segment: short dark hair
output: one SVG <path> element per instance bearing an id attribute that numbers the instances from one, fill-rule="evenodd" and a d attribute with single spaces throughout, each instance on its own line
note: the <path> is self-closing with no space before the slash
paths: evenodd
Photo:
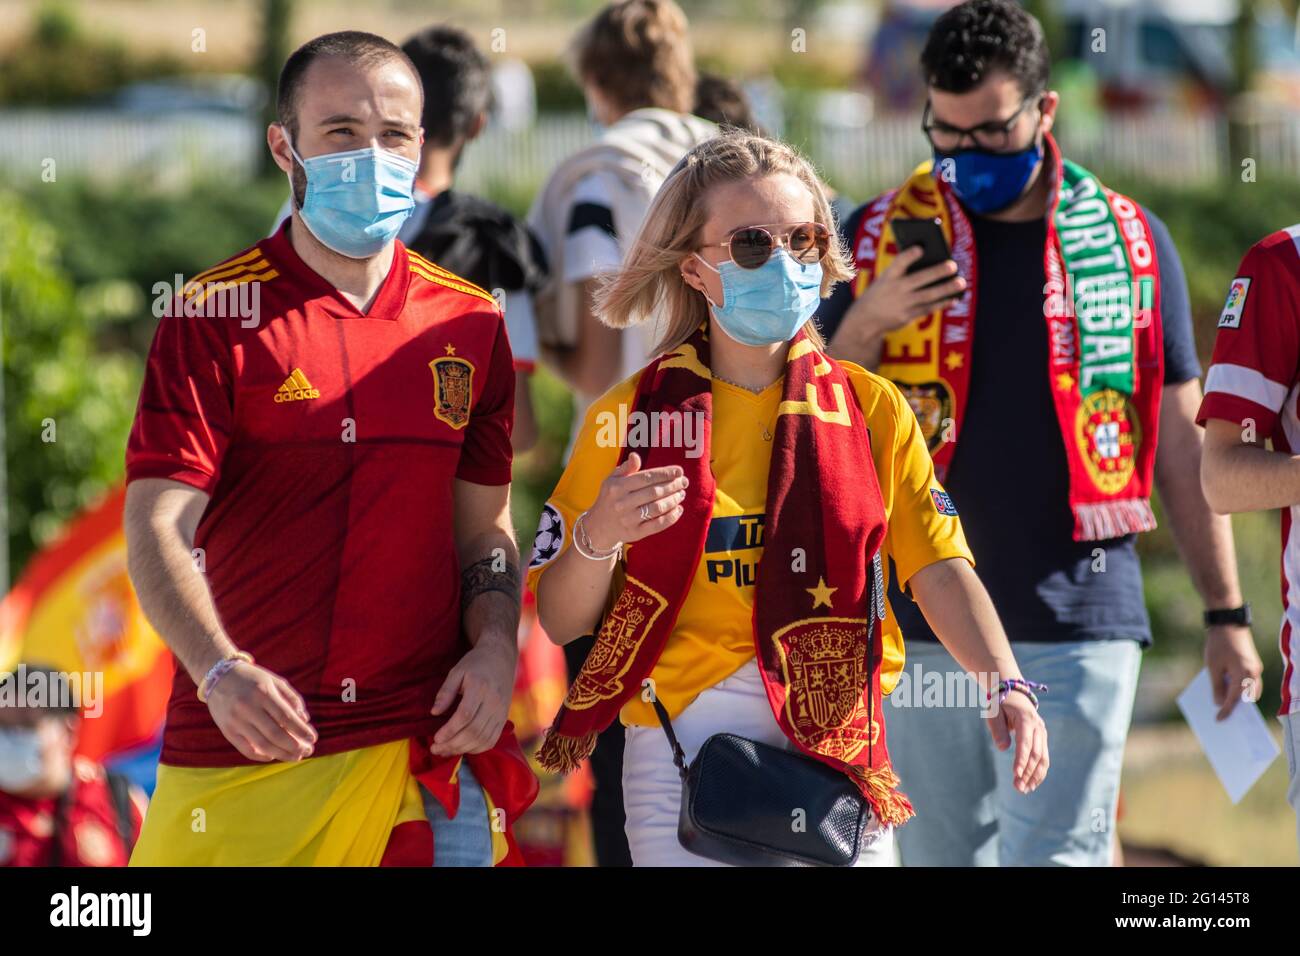
<path id="1" fill-rule="evenodd" d="M 405 63 L 418 78 L 419 74 L 409 59 L 396 44 L 377 35 L 360 31 L 343 31 L 323 35 L 307 42 L 292 53 L 286 61 L 279 77 L 277 93 L 277 108 L 278 120 L 296 140 L 298 130 L 296 113 L 298 92 L 308 67 L 317 57 L 338 56 L 353 64 L 368 66 L 395 59 Z"/>
<path id="2" fill-rule="evenodd" d="M 70 675 L 53 667 L 41 663 L 22 661 L 11 671 L 0 671 L 0 700 L 11 697 L 22 702 L 19 709 L 25 709 L 44 716 L 77 716 L 81 709 L 70 701 Z M 47 693 L 28 697 L 24 689 L 35 683 L 45 684 Z"/>
<path id="3" fill-rule="evenodd" d="M 421 80 L 425 96 L 422 123 L 427 140 L 444 147 L 450 146 L 467 134 L 476 116 L 490 109 L 492 103 L 491 64 L 466 31 L 449 25 L 436 25 L 415 34 L 403 43 L 401 49 L 413 64 Z"/>
<path id="4" fill-rule="evenodd" d="M 1011 0 L 968 0 L 947 11 L 937 19 L 930 31 L 921 58 L 926 84 L 945 92 L 964 93 L 976 87 L 991 73 L 1003 70 L 1015 79 L 1026 96 L 1046 90 L 1050 69 L 1050 55 L 1041 25 L 1035 18 Z"/>
<path id="5" fill-rule="evenodd" d="M 725 76 L 708 72 L 700 72 L 697 78 L 694 114 L 722 126 L 739 128 L 758 135 L 765 135 L 754 117 L 749 99 L 744 89 L 740 84 Z"/>

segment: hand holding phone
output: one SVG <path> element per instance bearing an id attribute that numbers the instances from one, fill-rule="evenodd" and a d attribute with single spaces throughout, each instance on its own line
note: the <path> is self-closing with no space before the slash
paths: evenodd
<path id="1" fill-rule="evenodd" d="M 947 243 L 938 223 L 932 220 L 896 219 L 890 223 L 901 252 L 867 287 L 851 306 L 841 326 L 853 339 L 870 340 L 896 330 L 932 312 L 936 307 L 966 292 L 966 280 L 958 275 L 957 263 L 951 259 Z"/>

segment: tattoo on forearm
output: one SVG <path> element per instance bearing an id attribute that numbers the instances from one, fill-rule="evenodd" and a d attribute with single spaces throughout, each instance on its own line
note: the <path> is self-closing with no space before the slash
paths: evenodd
<path id="1" fill-rule="evenodd" d="M 495 591 L 505 594 L 518 607 L 521 600 L 521 587 L 519 571 L 516 565 L 508 561 L 500 562 L 494 558 L 485 558 L 464 569 L 461 574 L 461 608 L 463 613 L 478 596 L 487 592 Z"/>

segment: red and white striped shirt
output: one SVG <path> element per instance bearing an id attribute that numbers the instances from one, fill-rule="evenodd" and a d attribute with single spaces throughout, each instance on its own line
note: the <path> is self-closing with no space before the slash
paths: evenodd
<path id="1" fill-rule="evenodd" d="M 1252 429 L 1261 438 L 1270 438 L 1275 451 L 1300 452 L 1300 223 L 1267 236 L 1247 252 L 1233 281 L 1219 321 L 1213 360 L 1205 381 L 1205 397 L 1197 418 L 1202 423 L 1209 418 L 1227 420 Z M 1282 510 L 1282 598 L 1284 611 L 1279 638 L 1284 667 L 1280 717 L 1300 711 L 1300 676 L 1296 672 L 1293 648 L 1300 634 L 1300 501 Z"/>

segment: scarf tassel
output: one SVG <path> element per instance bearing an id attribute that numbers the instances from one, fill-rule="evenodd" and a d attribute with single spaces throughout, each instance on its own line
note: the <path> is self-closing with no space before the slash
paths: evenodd
<path id="1" fill-rule="evenodd" d="M 888 825 L 900 826 L 916 815 L 913 807 L 905 795 L 898 790 L 900 779 L 891 768 L 881 767 L 871 768 L 854 765 L 848 768 L 849 775 L 870 804 L 879 820 Z"/>
<path id="2" fill-rule="evenodd" d="M 1096 503 L 1081 503 L 1074 506 L 1075 514 L 1082 540 L 1105 540 L 1133 533 L 1138 533 L 1154 530 L 1158 524 L 1148 498 L 1114 500 Z"/>
<path id="3" fill-rule="evenodd" d="M 560 733 L 553 726 L 547 732 L 544 740 L 537 753 L 537 759 L 542 768 L 551 772 L 565 774 L 576 770 L 583 760 L 587 759 L 595 749 L 598 734 L 594 731 L 578 737 Z"/>

